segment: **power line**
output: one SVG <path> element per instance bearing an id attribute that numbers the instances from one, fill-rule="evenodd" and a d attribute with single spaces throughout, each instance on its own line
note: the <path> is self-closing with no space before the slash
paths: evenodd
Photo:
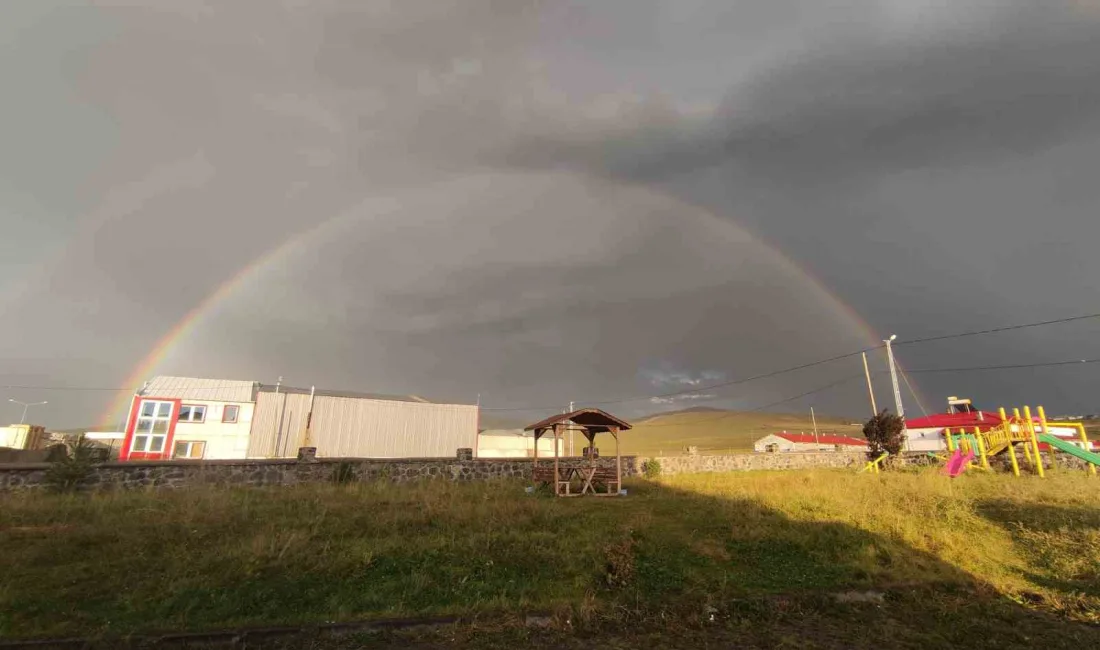
<path id="1" fill-rule="evenodd" d="M 880 345 L 766 373 L 730 381 L 701 385 L 678 391 L 660 394 L 607 400 L 587 401 L 582 403 L 589 405 L 604 405 L 625 403 L 693 394 L 769 378 L 851 357 L 884 347 Z M 928 342 L 981 335 L 1065 323 L 1094 318 L 1100 318 L 1100 313 L 1096 313 L 1071 317 L 978 330 L 895 342 L 894 346 L 911 345 Z M 483 411 L 501 412 L 512 411 L 547 411 L 560 409 L 555 405 L 544 407 L 510 407 L 482 408 Z"/>
<path id="2" fill-rule="evenodd" d="M 704 385 L 698 385 L 688 389 L 667 393 L 609 400 L 584 401 L 583 404 L 592 405 L 605 405 L 666 398 L 690 394 L 697 394 L 704 391 L 732 386 L 777 376 L 859 355 L 865 352 L 881 348 L 883 345 L 855 351 L 775 371 L 734 380 Z M 483 411 L 535 411 L 556 409 L 560 407 L 509 407 L 505 408 L 482 408 Z"/>
<path id="3" fill-rule="evenodd" d="M 952 368 L 909 369 L 905 372 L 912 373 L 964 372 L 1036 368 L 1045 367 L 1051 367 L 1100 363 L 1100 359 L 1081 359 L 1081 360 L 1020 364 L 995 365 Z M 880 373 L 884 371 L 877 371 Z"/>
<path id="4" fill-rule="evenodd" d="M 713 422 L 730 417 L 734 417 L 746 413 L 757 412 L 822 392 L 863 377 L 862 373 L 856 375 L 852 375 L 808 391 L 766 404 L 747 409 L 742 409 L 721 414 L 708 421 Z M 684 426 L 679 423 L 664 423 L 666 424 L 639 425 L 648 428 L 652 427 L 671 426 Z"/>
<path id="5" fill-rule="evenodd" d="M 1066 323 L 1095 318 L 1100 318 L 1100 313 L 1090 314 L 1058 319 L 1022 324 L 950 334 L 907 340 L 900 340 L 894 343 L 895 346 L 902 346 L 958 338 L 990 334 L 1049 325 Z"/>

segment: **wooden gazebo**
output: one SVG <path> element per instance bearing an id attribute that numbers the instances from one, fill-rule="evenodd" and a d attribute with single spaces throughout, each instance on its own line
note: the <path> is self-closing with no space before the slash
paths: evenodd
<path id="1" fill-rule="evenodd" d="M 553 484 L 556 496 L 578 496 L 590 492 L 595 495 L 619 495 L 622 484 L 622 472 L 619 433 L 632 428 L 630 424 L 596 408 L 585 408 L 568 413 L 556 415 L 526 427 L 524 431 L 534 431 L 534 445 L 533 478 L 536 482 Z M 590 453 L 578 464 L 571 462 L 567 467 L 560 464 L 559 441 L 568 428 L 579 429 L 588 441 Z M 600 468 L 596 457 L 594 440 L 596 435 L 603 432 L 610 433 L 615 439 L 615 469 Z M 554 437 L 554 467 L 539 467 L 538 440 L 549 431 Z M 574 493 L 571 488 L 573 478 L 582 480 L 581 492 Z M 600 492 L 594 487 L 593 483 L 607 485 L 607 492 Z"/>

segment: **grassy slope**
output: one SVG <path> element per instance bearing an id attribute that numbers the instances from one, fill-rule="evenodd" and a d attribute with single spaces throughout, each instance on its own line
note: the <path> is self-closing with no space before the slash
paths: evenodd
<path id="1" fill-rule="evenodd" d="M 319 486 L 274 490 L 220 490 L 161 493 L 132 492 L 73 498 L 23 493 L 0 502 L 0 636 L 114 634 L 167 629 L 206 629 L 245 624 L 301 623 L 370 617 L 572 608 L 576 617 L 598 618 L 624 612 L 651 622 L 662 610 L 675 621 L 697 615 L 705 604 L 736 618 L 741 598 L 889 585 L 979 585 L 999 617 L 1030 616 L 1036 608 L 1069 619 L 1100 622 L 1100 483 L 1075 472 L 1044 480 L 970 474 L 952 482 L 934 473 L 871 476 L 842 471 L 672 476 L 659 485 L 636 482 L 625 499 L 556 499 L 525 495 L 519 483 Z M 942 612 L 946 635 L 965 623 L 949 618 L 953 604 Z M 927 598 L 960 599 L 937 587 Z"/>
<path id="2" fill-rule="evenodd" d="M 680 455 L 687 446 L 698 446 L 701 452 L 710 451 L 729 452 L 751 450 L 755 441 L 766 435 L 782 431 L 812 433 L 813 426 L 809 415 L 761 413 L 728 411 L 709 412 L 683 412 L 660 415 L 632 423 L 636 427 L 622 436 L 623 454 L 652 455 Z M 828 417 L 818 417 L 818 433 L 831 433 L 863 437 L 860 427 L 848 425 L 844 420 Z M 614 441 L 609 436 L 601 435 L 597 437 L 597 446 L 603 455 L 614 454 Z"/>

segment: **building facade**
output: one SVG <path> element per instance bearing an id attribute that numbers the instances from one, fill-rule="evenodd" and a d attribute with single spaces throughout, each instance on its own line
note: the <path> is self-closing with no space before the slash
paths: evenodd
<path id="1" fill-rule="evenodd" d="M 296 456 L 299 446 L 313 446 L 320 457 L 396 458 L 453 456 L 458 448 L 476 448 L 478 408 L 473 405 L 438 404 L 414 397 L 398 397 L 263 385 L 257 382 L 177 377 L 155 377 L 133 398 L 119 457 L 124 460 L 276 458 Z"/>
<path id="2" fill-rule="evenodd" d="M 120 456 L 120 460 L 207 459 L 243 459 L 247 456 L 257 388 L 257 382 L 160 376 L 153 379 L 133 398 Z"/>

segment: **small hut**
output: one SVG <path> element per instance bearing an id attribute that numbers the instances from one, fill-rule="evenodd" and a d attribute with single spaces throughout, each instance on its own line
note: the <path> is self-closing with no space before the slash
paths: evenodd
<path id="1" fill-rule="evenodd" d="M 535 442 L 535 454 L 533 464 L 533 478 L 535 482 L 553 484 L 556 496 L 579 496 L 590 492 L 595 495 L 619 495 L 622 484 L 622 470 L 619 434 L 632 428 L 630 424 L 596 408 L 585 408 L 568 413 L 554 416 L 526 427 L 524 431 L 533 431 Z M 568 428 L 579 429 L 588 441 L 590 452 L 595 450 L 594 437 L 599 433 L 609 433 L 615 438 L 615 468 L 600 467 L 595 453 L 589 453 L 580 461 L 573 459 L 567 464 L 560 463 L 558 439 Z M 538 441 L 547 432 L 554 436 L 554 451 L 553 466 L 540 466 L 538 454 Z M 579 480 L 581 484 L 580 492 L 573 492 L 572 485 L 574 480 Z M 606 485 L 606 492 L 597 491 L 595 485 Z"/>

